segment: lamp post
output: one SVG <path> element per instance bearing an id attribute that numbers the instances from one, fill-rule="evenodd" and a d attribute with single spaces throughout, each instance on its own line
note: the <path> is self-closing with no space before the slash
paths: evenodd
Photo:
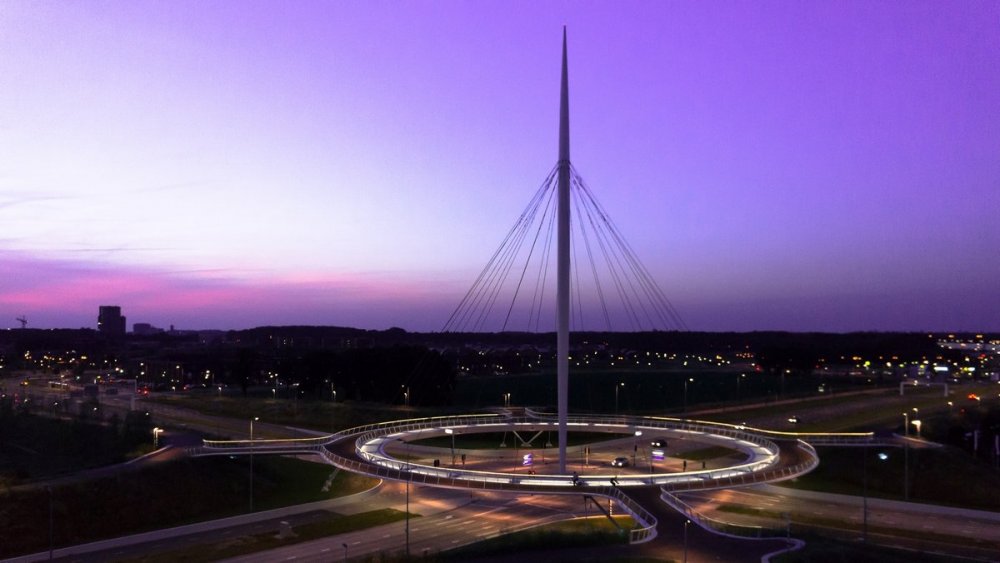
<path id="1" fill-rule="evenodd" d="M 641 429 L 634 432 L 635 438 L 633 453 L 633 458 L 632 463 L 633 467 L 636 467 L 636 458 L 638 446 L 638 440 L 642 433 Z"/>
<path id="2" fill-rule="evenodd" d="M 862 447 L 863 455 L 863 534 L 862 541 L 867 543 L 868 521 L 867 487 L 867 459 L 868 455 L 867 450 L 867 446 Z"/>
<path id="3" fill-rule="evenodd" d="M 683 559 L 683 563 L 687 563 L 688 541 L 688 526 L 691 522 L 690 520 L 686 520 L 684 524 L 684 542 Z"/>
<path id="4" fill-rule="evenodd" d="M 152 430 L 153 436 L 153 440 L 154 450 L 158 448 L 158 441 L 159 435 L 163 433 L 164 429 L 155 426 Z"/>
<path id="5" fill-rule="evenodd" d="M 921 432 L 922 420 L 918 419 L 911 422 L 916 427 L 917 433 L 917 438 L 921 440 Z"/>
<path id="6" fill-rule="evenodd" d="M 904 500 L 908 500 L 909 483 L 908 464 L 908 452 L 909 448 L 908 433 L 909 420 L 908 413 L 903 412 L 905 428 L 904 447 Z"/>
<path id="7" fill-rule="evenodd" d="M 250 486 L 249 490 L 250 508 L 250 512 L 253 512 L 254 496 L 254 449 L 253 440 L 254 442 L 253 434 L 254 422 L 260 419 L 258 417 L 253 417 L 250 421 Z"/>
<path id="8" fill-rule="evenodd" d="M 618 382 L 615 387 L 615 410 L 614 412 L 616 416 L 619 411 L 619 387 L 623 387 L 625 385 L 624 382 Z"/>
<path id="9" fill-rule="evenodd" d="M 409 503 L 410 481 L 412 477 L 410 470 L 410 462 L 411 464 L 409 449 L 409 445 L 407 442 L 407 468 L 406 491 L 406 514 L 405 537 L 406 554 L 408 558 L 410 554 L 410 520 Z"/>
<path id="10" fill-rule="evenodd" d="M 451 464 L 454 469 L 455 465 L 455 434 L 453 428 L 446 428 L 445 431 L 446 434 L 450 435 L 451 439 L 451 456 L 452 460 Z"/>
<path id="11" fill-rule="evenodd" d="M 686 415 L 687 408 L 688 396 L 688 383 L 695 380 L 692 378 L 685 378 L 684 382 L 683 407 L 683 411 Z"/>
<path id="12" fill-rule="evenodd" d="M 510 407 L 511 394 L 510 392 L 503 393 L 504 405 L 505 409 Z"/>

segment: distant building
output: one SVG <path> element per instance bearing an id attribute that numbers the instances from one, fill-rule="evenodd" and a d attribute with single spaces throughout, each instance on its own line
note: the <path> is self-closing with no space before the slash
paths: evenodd
<path id="1" fill-rule="evenodd" d="M 110 336 L 124 336 L 126 332 L 126 319 L 121 313 L 121 308 L 118 306 L 99 306 L 98 331 L 103 334 Z"/>
<path id="2" fill-rule="evenodd" d="M 133 334 L 141 336 L 155 335 L 164 333 L 163 329 L 152 325 L 149 323 L 133 323 Z"/>

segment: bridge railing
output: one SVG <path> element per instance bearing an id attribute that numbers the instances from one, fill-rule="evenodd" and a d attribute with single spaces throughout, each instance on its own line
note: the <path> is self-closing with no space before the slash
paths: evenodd
<path id="1" fill-rule="evenodd" d="M 322 447 L 316 449 L 316 453 L 322 456 L 328 463 L 345 470 L 378 478 L 407 482 L 417 485 L 513 492 L 525 492 L 525 483 L 511 483 L 507 475 L 482 472 L 478 480 L 469 478 L 459 479 L 440 474 L 430 474 L 418 472 L 416 466 L 409 466 L 404 462 L 396 466 L 376 465 L 345 458 Z M 657 518 L 617 488 L 613 487 L 587 488 L 586 494 L 603 496 L 618 502 L 638 525 L 629 531 L 629 543 L 641 543 L 655 538 Z M 570 485 L 562 488 L 538 488 L 538 493 L 580 494 L 584 491 Z M 504 477 L 499 479 L 493 477 Z"/>
<path id="2" fill-rule="evenodd" d="M 787 529 L 771 528 L 761 526 L 738 524 L 714 519 L 697 511 L 677 497 L 666 490 L 661 490 L 661 499 L 666 503 L 692 521 L 696 522 L 702 528 L 722 535 L 744 539 L 760 539 L 777 537 L 785 534 Z"/>
<path id="3" fill-rule="evenodd" d="M 635 544 L 648 542 L 656 537 L 657 518 L 617 487 L 603 487 L 597 491 L 588 492 L 591 494 L 597 494 L 617 501 L 638 525 L 629 531 L 629 544 Z"/>
<path id="4" fill-rule="evenodd" d="M 819 459 L 813 446 L 802 440 L 797 440 L 796 447 L 805 453 L 805 460 L 792 466 L 767 469 L 761 471 L 701 481 L 686 480 L 669 482 L 662 485 L 660 490 L 667 491 L 703 490 L 711 489 L 737 487 L 762 483 L 781 481 L 796 477 L 812 471 L 819 463 Z"/>
<path id="5" fill-rule="evenodd" d="M 537 428 L 551 423 L 533 418 L 519 418 L 499 419 L 492 416 L 482 423 L 468 417 L 456 418 L 443 417 L 434 419 L 417 419 L 394 425 L 381 425 L 355 436 L 355 451 L 360 458 L 370 463 L 391 467 L 407 466 L 413 473 L 476 481 L 485 480 L 497 482 L 505 482 L 516 485 L 528 484 L 572 486 L 571 478 L 566 475 L 513 475 L 509 473 L 489 472 L 450 468 L 444 468 L 406 462 L 384 454 L 385 437 L 392 434 L 431 429 L 443 431 L 448 425 L 459 426 L 463 424 L 494 425 L 504 428 L 523 426 Z M 767 454 L 767 458 L 729 467 L 687 472 L 682 474 L 668 473 L 645 475 L 634 474 L 621 476 L 616 474 L 580 476 L 579 481 L 588 486 L 594 486 L 609 482 L 615 477 L 622 485 L 652 484 L 691 481 L 691 488 L 706 488 L 705 484 L 724 479 L 746 481 L 747 476 L 777 464 L 780 450 L 777 445 L 765 439 L 731 430 L 726 435 L 762 448 Z M 573 424 L 604 428 L 629 425 L 619 417 L 602 417 L 586 418 L 576 417 Z M 699 432 L 710 436 L 720 434 L 719 429 L 696 424 L 676 425 L 669 421 L 658 426 L 684 432 Z"/>
<path id="6" fill-rule="evenodd" d="M 237 440 L 203 440 L 203 447 L 207 449 L 217 448 L 228 449 L 233 449 L 252 448 L 256 450 L 272 447 L 281 448 L 292 446 L 310 447 L 312 446 L 323 445 L 329 442 L 332 435 L 316 437 L 304 438 Z"/>

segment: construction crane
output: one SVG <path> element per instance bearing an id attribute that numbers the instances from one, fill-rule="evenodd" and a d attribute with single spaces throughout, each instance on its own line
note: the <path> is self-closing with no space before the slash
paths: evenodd
<path id="1" fill-rule="evenodd" d="M 22 330 L 23 329 L 25 329 L 27 325 L 27 321 L 26 317 L 22 315 L 22 316 L 15 319 L 19 322 L 20 322 Z"/>

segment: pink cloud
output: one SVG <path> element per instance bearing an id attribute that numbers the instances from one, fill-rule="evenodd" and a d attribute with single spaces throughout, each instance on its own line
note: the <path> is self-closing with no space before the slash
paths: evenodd
<path id="1" fill-rule="evenodd" d="M 416 315 L 407 309 L 447 309 L 453 299 L 444 295 L 433 283 L 410 280 L 400 275 L 359 273 L 351 274 L 301 273 L 285 276 L 248 276 L 238 272 L 178 272 L 80 261 L 46 259 L 12 252 L 0 252 L 0 306 L 11 319 L 25 313 L 36 327 L 92 326 L 99 304 L 120 304 L 130 322 L 149 322 L 166 325 L 175 321 L 189 328 L 237 328 L 267 324 L 338 324 L 376 328 L 394 325 L 394 317 L 429 320 L 428 311 Z M 437 324 L 432 322 L 420 328 L 435 329 Z"/>

